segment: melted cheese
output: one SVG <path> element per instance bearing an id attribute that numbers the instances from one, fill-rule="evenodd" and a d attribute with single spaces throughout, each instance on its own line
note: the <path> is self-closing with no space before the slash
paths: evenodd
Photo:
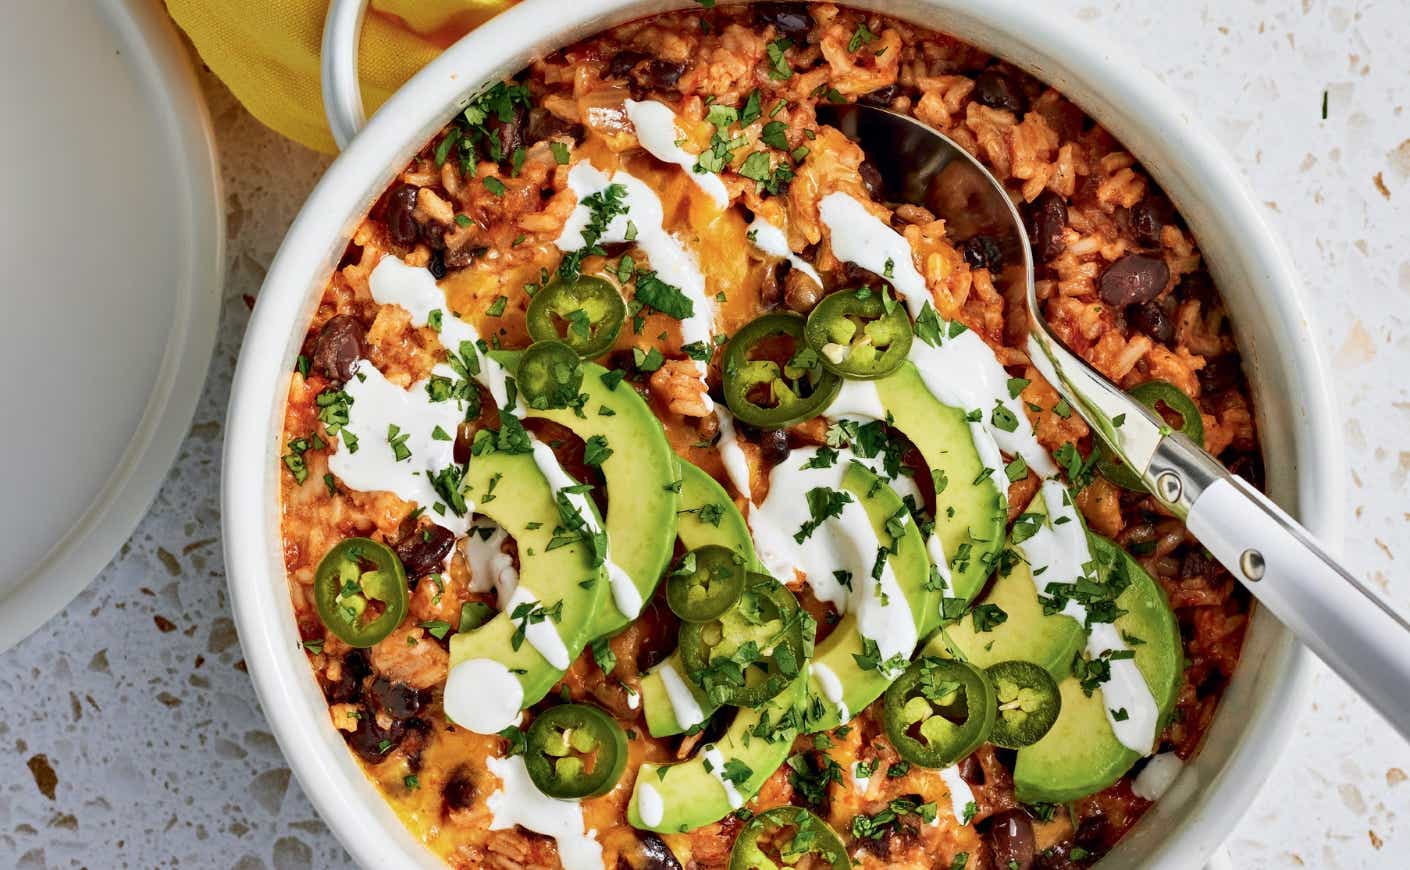
<path id="1" fill-rule="evenodd" d="M 717 174 L 695 171 L 695 165 L 699 156 L 685 151 L 680 145 L 680 132 L 677 128 L 675 113 L 666 105 L 657 101 L 644 101 L 626 100 L 625 110 L 635 129 L 639 143 L 647 152 L 660 161 L 680 166 L 697 186 L 711 198 L 721 210 L 729 205 L 729 197 L 723 182 Z"/>

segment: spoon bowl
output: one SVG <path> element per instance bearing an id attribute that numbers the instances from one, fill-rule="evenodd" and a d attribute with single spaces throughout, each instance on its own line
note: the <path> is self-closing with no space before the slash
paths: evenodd
<path id="1" fill-rule="evenodd" d="M 946 222 L 951 241 L 967 255 L 987 239 L 1000 253 L 1002 266 L 994 282 L 1002 288 L 1023 280 L 1027 309 L 1028 356 L 1035 367 L 1090 426 L 1092 430 L 1170 513 L 1185 521 L 1190 531 L 1250 592 L 1406 737 L 1410 739 L 1410 625 L 1333 559 L 1308 531 L 1245 480 L 1229 472 L 1218 460 L 1067 349 L 1045 323 L 1036 294 L 1031 246 L 1022 218 L 1007 190 L 976 158 L 944 134 L 913 118 L 865 104 L 826 104 L 818 107 L 818 117 L 858 143 L 880 174 L 882 196 L 889 201 L 921 205 Z"/>

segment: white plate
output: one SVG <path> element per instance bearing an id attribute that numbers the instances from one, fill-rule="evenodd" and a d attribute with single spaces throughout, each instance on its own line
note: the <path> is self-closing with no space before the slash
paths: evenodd
<path id="1" fill-rule="evenodd" d="M 16 643 L 68 603 L 111 559 L 150 505 L 186 434 L 206 372 L 216 332 L 224 257 L 222 198 L 209 118 L 184 47 L 156 0 L 56 0 L 13 4 L 0 31 L 0 116 L 6 120 L 0 155 L 7 177 L 0 212 L 0 418 L 0 652 Z"/>

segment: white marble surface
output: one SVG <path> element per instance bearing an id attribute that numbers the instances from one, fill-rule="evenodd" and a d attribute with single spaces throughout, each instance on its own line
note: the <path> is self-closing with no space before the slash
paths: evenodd
<path id="1" fill-rule="evenodd" d="M 264 131 L 207 75 L 206 86 L 222 150 L 230 240 L 221 337 L 193 429 L 151 512 L 121 553 L 77 601 L 35 635 L 0 659 L 0 848 L 0 865 L 27 868 L 84 866 L 286 868 L 350 863 L 291 778 L 265 723 L 245 673 L 228 608 L 218 538 L 219 449 L 230 375 L 248 310 L 281 235 L 325 161 Z M 1128 44 L 1192 106 L 1232 153 L 1295 256 L 1314 313 L 1315 332 L 1343 415 L 1347 457 L 1347 563 L 1406 613 L 1410 608 L 1410 452 L 1410 162 L 1410 79 L 1406 59 L 1410 20 L 1404 0 L 1224 0 L 1220 2 L 1054 0 L 1055 14 L 1072 14 Z M 1229 843 L 1238 868 L 1406 866 L 1410 840 L 1410 750 L 1335 678 L 1320 670 L 1288 751 Z"/>

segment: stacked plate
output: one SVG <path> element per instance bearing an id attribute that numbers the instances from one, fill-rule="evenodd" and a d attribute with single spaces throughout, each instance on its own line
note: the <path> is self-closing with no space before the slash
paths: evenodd
<path id="1" fill-rule="evenodd" d="M 150 505 L 185 436 L 205 377 L 216 331 L 224 261 L 223 212 L 209 118 L 186 50 L 157 0 L 104 0 L 97 2 L 20 3 L 8 9 L 0 40 L 7 75 L 0 76 L 0 114 L 6 119 L 0 161 L 8 169 L 0 220 L 0 517 L 0 652 L 18 642 L 69 602 L 110 561 Z"/>

